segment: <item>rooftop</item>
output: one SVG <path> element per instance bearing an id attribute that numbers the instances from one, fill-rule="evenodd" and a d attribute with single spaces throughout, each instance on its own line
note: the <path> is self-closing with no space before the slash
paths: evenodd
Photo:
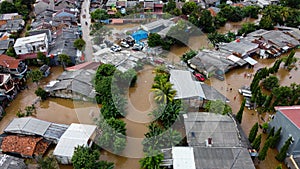
<path id="1" fill-rule="evenodd" d="M 83 69 L 84 70 L 91 69 L 96 71 L 100 65 L 102 63 L 100 62 L 86 62 L 81 64 L 80 64 L 70 67 L 66 68 L 67 71 L 74 71 Z"/>
<path id="2" fill-rule="evenodd" d="M 0 154 L 0 168 L 3 169 L 25 169 L 27 168 L 26 164 L 25 164 L 23 159 L 8 155 L 4 154 Z"/>
<path id="3" fill-rule="evenodd" d="M 66 130 L 68 126 L 69 125 L 51 123 L 49 122 L 30 117 L 24 117 L 22 118 L 14 118 L 4 130 L 4 132 L 9 133 L 19 134 L 32 135 L 37 135 L 45 137 L 46 139 L 50 139 L 57 143 L 61 136 Z"/>
<path id="4" fill-rule="evenodd" d="M 21 155 L 24 157 L 32 157 L 35 155 L 43 155 L 46 151 L 48 147 L 50 144 L 49 142 L 45 142 L 42 137 L 26 136 L 22 136 L 11 135 L 4 137 L 2 141 L 1 148 L 3 152 L 12 153 L 16 153 Z"/>
<path id="5" fill-rule="evenodd" d="M 184 122 L 186 131 L 187 141 L 190 146 L 197 146 L 206 147 L 206 142 L 208 138 L 212 138 L 212 147 L 234 147 L 241 146 L 241 142 L 239 138 L 239 133 L 236 127 L 235 121 L 230 117 L 226 115 L 204 112 L 189 112 L 184 119 Z"/>
<path id="6" fill-rule="evenodd" d="M 201 87 L 200 82 L 194 81 L 192 78 L 191 72 L 190 71 L 178 70 L 173 70 L 174 69 L 170 70 L 170 72 L 171 76 L 170 77 L 170 83 L 173 84 L 173 89 L 176 90 L 176 94 L 175 99 L 183 99 L 187 98 L 196 97 L 206 98 L 204 92 Z"/>
<path id="7" fill-rule="evenodd" d="M 94 125 L 80 124 L 72 123 L 70 126 L 62 136 L 53 153 L 54 155 L 59 156 L 63 156 L 72 157 L 74 152 L 75 147 L 76 147 L 80 145 L 87 145 L 89 140 L 93 134 L 96 128 L 96 126 Z"/>
<path id="8" fill-rule="evenodd" d="M 0 65 L 5 68 L 9 68 L 14 69 L 18 68 L 19 64 L 21 60 L 20 59 L 16 59 L 12 57 L 8 56 L 4 54 L 0 55 Z"/>
<path id="9" fill-rule="evenodd" d="M 15 43 L 14 46 L 15 47 L 23 46 L 23 45 L 39 41 L 44 41 L 47 36 L 46 33 L 42 33 L 42 34 L 35 35 L 26 37 L 18 38 Z"/>
<path id="10" fill-rule="evenodd" d="M 255 169 L 255 168 L 249 153 L 247 149 L 246 148 L 236 147 L 237 148 L 232 147 L 228 148 L 220 147 L 193 147 L 194 149 L 195 162 L 197 167 L 197 169 L 246 169 Z"/>
<path id="11" fill-rule="evenodd" d="M 279 111 L 287 118 L 297 127 L 300 129 L 300 105 L 296 105 L 294 106 L 278 106 L 274 108 L 278 111 Z"/>
<path id="12" fill-rule="evenodd" d="M 173 169 L 196 169 L 194 155 L 193 147 L 173 147 L 172 150 L 173 165 Z"/>

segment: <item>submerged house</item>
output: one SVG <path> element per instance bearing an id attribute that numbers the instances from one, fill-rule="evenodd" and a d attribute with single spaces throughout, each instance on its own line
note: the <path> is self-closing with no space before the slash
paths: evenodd
<path id="1" fill-rule="evenodd" d="M 67 129 L 69 125 L 62 124 L 58 124 L 45 121 L 30 117 L 24 117 L 22 118 L 14 118 L 4 130 L 4 133 L 9 134 L 14 134 L 32 136 L 38 136 L 42 137 L 47 140 L 52 142 L 53 143 L 57 144 L 59 140 L 62 135 Z"/>
<path id="2" fill-rule="evenodd" d="M 182 99 L 188 102 L 191 107 L 202 107 L 205 103 L 206 101 L 211 100 L 211 101 L 220 100 L 226 102 L 230 101 L 227 98 L 212 87 L 205 84 L 201 82 L 194 80 L 190 71 L 178 70 L 173 69 L 171 70 L 170 71 L 170 83 L 173 84 L 173 88 L 176 92 L 174 99 Z"/>
<path id="3" fill-rule="evenodd" d="M 96 128 L 96 126 L 94 125 L 80 124 L 72 123 L 60 139 L 60 140 L 54 150 L 53 154 L 60 163 L 65 164 L 70 164 L 74 153 L 75 148 L 79 146 L 84 146 L 91 147 L 93 142 L 92 139 L 93 139 Z"/>
<path id="4" fill-rule="evenodd" d="M 19 158 L 5 154 L 0 154 L 0 168 L 3 169 L 27 169 L 27 167 L 24 161 L 24 159 Z"/>
<path id="5" fill-rule="evenodd" d="M 76 71 L 66 71 L 61 74 L 57 79 L 56 81 L 53 81 L 48 84 L 45 88 L 45 90 L 51 95 L 49 96 L 57 97 L 81 100 L 87 101 L 93 99 L 96 95 L 96 94 L 92 80 L 94 77 L 96 73 L 94 70 L 78 70 Z"/>
<path id="6" fill-rule="evenodd" d="M 1 74 L 0 72 L 0 93 L 6 95 L 8 95 L 10 97 L 15 97 L 15 96 L 17 93 L 17 89 L 16 89 L 12 78 L 10 74 Z"/>
<path id="7" fill-rule="evenodd" d="M 50 144 L 51 143 L 45 140 L 41 137 L 27 136 L 9 135 L 3 137 L 2 140 L 1 146 L 2 152 L 9 154 L 26 158 L 32 158 L 44 155 Z"/>
<path id="8" fill-rule="evenodd" d="M 16 76 L 23 76 L 27 71 L 27 65 L 20 59 L 16 59 L 12 57 L 3 54 L 1 55 L 0 56 L 0 73 L 9 73 Z"/>
<path id="9" fill-rule="evenodd" d="M 160 19 L 158 20 L 157 20 L 153 22 L 148 23 L 143 25 L 141 25 L 141 28 L 149 33 L 156 33 L 174 24 L 174 22 L 170 20 Z"/>
<path id="10" fill-rule="evenodd" d="M 184 115 L 184 121 L 186 132 L 187 141 L 189 146 L 193 148 L 193 152 L 195 165 L 197 169 L 214 169 L 218 168 L 247 169 L 255 169 L 254 165 L 250 156 L 247 145 L 244 145 L 240 138 L 239 132 L 236 126 L 236 122 L 230 116 L 206 112 L 190 112 Z"/>

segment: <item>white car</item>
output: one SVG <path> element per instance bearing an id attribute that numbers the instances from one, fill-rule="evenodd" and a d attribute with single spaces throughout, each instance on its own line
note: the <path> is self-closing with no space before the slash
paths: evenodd
<path id="1" fill-rule="evenodd" d="M 120 44 L 121 46 L 125 48 L 129 48 L 130 47 L 129 44 L 128 44 L 124 41 L 123 40 Z"/>
<path id="2" fill-rule="evenodd" d="M 118 45 L 113 45 L 113 47 L 112 45 L 110 49 L 115 52 L 118 52 L 122 50 L 122 48 Z"/>

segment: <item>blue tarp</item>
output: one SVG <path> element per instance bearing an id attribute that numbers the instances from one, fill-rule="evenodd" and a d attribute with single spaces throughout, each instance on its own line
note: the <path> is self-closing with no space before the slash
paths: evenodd
<path id="1" fill-rule="evenodd" d="M 132 34 L 132 38 L 133 37 L 135 41 L 141 41 L 139 40 L 144 39 L 148 38 L 148 33 L 146 31 L 142 30 L 139 30 L 137 31 Z"/>

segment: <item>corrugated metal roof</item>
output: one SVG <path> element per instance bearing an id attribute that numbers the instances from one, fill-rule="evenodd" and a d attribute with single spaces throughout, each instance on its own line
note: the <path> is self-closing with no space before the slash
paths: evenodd
<path id="1" fill-rule="evenodd" d="M 173 84 L 173 89 L 176 90 L 176 94 L 175 99 L 183 99 L 187 98 L 196 97 L 206 98 L 203 91 L 201 86 L 200 83 L 193 80 L 189 71 L 179 70 L 170 70 L 170 75 L 171 73 L 170 79 L 170 83 Z"/>
<path id="2" fill-rule="evenodd" d="M 94 125 L 80 124 L 72 123 L 66 131 L 61 137 L 53 153 L 56 156 L 63 156 L 70 157 L 70 159 L 73 155 L 75 147 L 79 146 L 80 145 L 87 145 L 87 143 L 89 139 L 93 134 L 96 128 L 96 126 Z"/>
<path id="3" fill-rule="evenodd" d="M 173 147 L 172 150 L 173 164 L 173 168 L 176 169 L 196 169 L 194 155 L 193 147 Z"/>

